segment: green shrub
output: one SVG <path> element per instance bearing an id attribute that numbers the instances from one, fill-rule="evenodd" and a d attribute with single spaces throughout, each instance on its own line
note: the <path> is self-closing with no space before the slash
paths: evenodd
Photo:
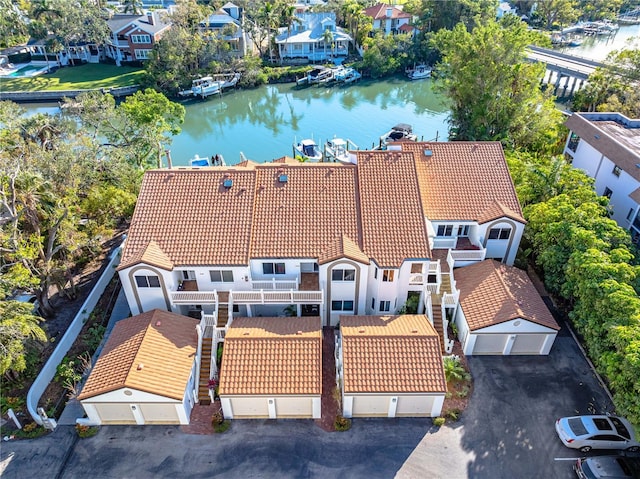
<path id="1" fill-rule="evenodd" d="M 443 358 L 445 375 L 447 382 L 454 380 L 470 380 L 469 374 L 468 374 L 460 360 L 459 356 L 453 355 L 451 356 L 446 356 Z"/>
<path id="2" fill-rule="evenodd" d="M 106 329 L 106 327 L 99 324 L 96 324 L 88 328 L 87 332 L 83 336 L 83 340 L 87 348 L 91 352 L 95 352 L 100 344 L 104 336 Z"/>
<path id="3" fill-rule="evenodd" d="M 21 397 L 16 397 L 12 396 L 6 397 L 0 395 L 0 407 L 2 414 L 6 413 L 8 409 L 13 409 L 14 411 L 23 409 L 25 405 L 25 400 Z"/>
<path id="4" fill-rule="evenodd" d="M 443 417 L 437 417 L 433 419 L 433 422 L 434 426 L 439 427 L 443 426 L 445 423 L 446 419 Z"/>
<path id="5" fill-rule="evenodd" d="M 96 426 L 91 426 L 76 424 L 75 428 L 77 433 L 80 438 L 88 438 L 94 436 L 98 433 L 99 428 Z"/>
<path id="6" fill-rule="evenodd" d="M 334 425 L 336 431 L 346 431 L 350 429 L 351 427 L 351 419 L 346 418 L 341 415 L 337 415 Z"/>
<path id="7" fill-rule="evenodd" d="M 455 408 L 446 412 L 446 418 L 447 418 L 454 422 L 458 420 L 461 413 L 460 409 Z"/>
<path id="8" fill-rule="evenodd" d="M 468 396 L 470 388 L 466 385 L 463 387 L 462 387 L 460 391 L 456 392 L 456 396 L 459 398 L 464 398 Z"/>

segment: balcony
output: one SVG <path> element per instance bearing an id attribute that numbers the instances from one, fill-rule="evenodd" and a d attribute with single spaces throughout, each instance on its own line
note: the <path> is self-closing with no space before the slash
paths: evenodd
<path id="1" fill-rule="evenodd" d="M 238 304 L 323 304 L 323 291 L 299 291 L 295 290 L 283 291 L 261 290 L 259 291 L 233 291 L 229 293 L 229 303 Z"/>

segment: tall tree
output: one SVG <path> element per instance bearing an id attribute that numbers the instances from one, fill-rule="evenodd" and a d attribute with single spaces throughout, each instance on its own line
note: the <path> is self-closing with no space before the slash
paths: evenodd
<path id="1" fill-rule="evenodd" d="M 124 0 L 123 2 L 124 8 L 123 12 L 126 14 L 141 15 L 143 11 L 143 5 L 142 0 Z"/>
<path id="2" fill-rule="evenodd" d="M 565 26 L 576 20 L 579 16 L 579 12 L 577 8 L 577 4 L 575 0 L 546 0 L 542 2 L 538 2 L 536 10 L 536 15 L 541 19 L 544 26 L 547 30 L 551 29 L 553 25 Z"/>
<path id="3" fill-rule="evenodd" d="M 20 9 L 16 3 L 10 0 L 0 0 L 0 48 L 4 48 L 14 46 L 22 43 L 27 40 L 28 28 L 28 20 L 25 12 Z"/>
<path id="4" fill-rule="evenodd" d="M 541 148 L 556 138 L 561 118 L 550 94 L 541 91 L 540 82 L 544 72 L 544 65 L 527 62 L 524 54 L 526 46 L 533 42 L 535 38 L 522 21 L 503 27 L 495 20 L 474 28 L 470 33 L 463 24 L 458 24 L 452 31 L 442 30 L 433 36 L 433 46 L 441 51 L 442 59 L 437 66 L 438 80 L 434 86 L 448 97 L 451 107 L 450 121 L 450 138 L 457 140 L 488 140 L 501 141 L 506 146 L 516 148 L 537 146 Z"/>
<path id="5" fill-rule="evenodd" d="M 22 303 L 15 301 L 0 301 L 0 375 L 6 375 L 10 373 L 18 373 L 26 369 L 26 348 L 29 340 L 46 341 L 46 334 L 39 325 L 41 319 L 32 314 L 33 305 L 29 303 Z"/>

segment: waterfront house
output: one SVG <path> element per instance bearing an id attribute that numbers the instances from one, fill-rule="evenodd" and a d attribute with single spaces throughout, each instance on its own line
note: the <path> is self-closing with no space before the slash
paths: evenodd
<path id="1" fill-rule="evenodd" d="M 293 22 L 291 27 L 280 27 L 275 41 L 278 47 L 279 56 L 283 60 L 302 60 L 311 62 L 330 61 L 340 57 L 346 57 L 348 53 L 348 47 L 352 40 L 350 36 L 341 28 L 336 26 L 336 20 L 335 13 L 312 13 L 306 12 L 296 14 L 297 21 Z"/>
<path id="2" fill-rule="evenodd" d="M 631 119 L 619 113 L 608 113 L 595 112 L 591 113 L 573 113 L 564 123 L 570 131 L 565 145 L 564 154 L 573 166 L 583 170 L 595 180 L 595 189 L 598 194 L 609 198 L 610 202 L 611 217 L 622 227 L 630 231 L 633 239 L 637 242 L 640 237 L 640 119 Z"/>
<path id="3" fill-rule="evenodd" d="M 406 33 L 412 33 L 415 29 L 410 25 L 411 15 L 396 6 L 379 3 L 364 10 L 364 14 L 368 16 L 372 19 L 373 25 L 371 35 L 375 35 L 376 32 L 381 31 L 386 36 L 391 34 Z"/>
<path id="4" fill-rule="evenodd" d="M 241 57 L 252 51 L 251 42 L 243 27 L 243 8 L 229 2 L 209 16 L 200 23 L 200 27 L 201 31 L 211 33 L 216 35 L 224 41 L 229 46 L 229 52 L 233 55 Z"/>
<path id="5" fill-rule="evenodd" d="M 390 357 L 403 353 L 425 359 L 429 374 L 441 375 L 442 363 L 431 356 L 453 350 L 448 318 L 456 318 L 462 293 L 456 282 L 460 273 L 489 258 L 496 264 L 513 264 L 525 224 L 500 142 L 400 142 L 385 151 L 352 151 L 350 163 L 301 163 L 286 157 L 264 164 L 246 161 L 234 166 L 162 169 L 146 171 L 118 270 L 126 298 L 134 315 L 158 309 L 197 319 L 199 384 L 190 394 L 204 404 L 214 398 L 206 382 L 218 375 L 215 352 L 221 342 L 226 344 L 220 373 L 220 394 L 227 417 L 318 417 L 320 392 L 307 383 L 295 385 L 278 380 L 258 391 L 242 382 L 241 364 L 252 364 L 251 374 L 261 375 L 276 359 L 255 356 L 265 341 L 288 345 L 280 360 L 284 369 L 315 361 L 321 327 L 349 326 L 353 337 L 372 326 L 367 342 Z M 347 382 L 357 369 L 379 367 L 374 357 L 353 356 L 349 345 L 364 341 L 338 337 L 339 372 L 344 375 L 345 411 L 351 415 L 438 415 L 445 390 L 440 383 L 404 383 L 365 391 L 367 382 Z M 481 331 L 489 335 L 517 335 L 525 330 L 517 321 L 507 321 L 499 328 Z M 513 349 L 489 352 L 477 347 L 470 353 L 513 354 L 524 351 Z M 547 354 L 553 339 L 545 339 L 544 346 L 528 354 Z M 306 338 L 315 341 L 303 349 L 314 357 L 303 357 L 299 341 Z M 400 331 L 407 336 L 418 335 L 409 347 Z M 274 378 L 283 371 L 268 370 Z M 504 283 L 507 290 L 521 285 Z M 527 289 L 522 297 L 538 294 Z M 311 378 L 311 372 L 304 370 L 303 379 Z M 498 307 L 504 297 L 494 297 Z"/>
<path id="6" fill-rule="evenodd" d="M 115 14 L 107 22 L 110 31 L 110 35 L 105 42 L 104 49 L 105 56 L 114 60 L 118 66 L 123 62 L 140 61 L 147 59 L 156 42 L 169 30 L 170 24 L 165 22 L 157 10 L 141 15 Z"/>

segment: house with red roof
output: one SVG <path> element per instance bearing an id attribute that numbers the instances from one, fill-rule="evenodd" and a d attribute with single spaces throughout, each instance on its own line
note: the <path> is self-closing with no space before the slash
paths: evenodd
<path id="1" fill-rule="evenodd" d="M 192 393 L 202 403 L 214 398 L 206 381 L 220 375 L 220 394 L 227 417 L 318 417 L 317 378 L 309 383 L 322 328 L 337 328 L 345 408 L 351 415 L 437 415 L 445 391 L 439 379 L 442 365 L 433 357 L 452 352 L 450 327 L 454 327 L 468 354 L 548 354 L 558 329 L 525 273 L 512 268 L 525 223 L 500 142 L 399 142 L 382 151 L 352 151 L 350 163 L 302 163 L 286 157 L 266 163 L 245 161 L 234 166 L 174 168 L 146 171 L 118 270 L 131 313 L 137 315 L 158 309 L 197 320 L 199 385 Z M 372 388 L 369 379 L 352 375 L 365 367 L 380 369 L 377 353 L 393 358 L 419 357 L 409 383 L 389 370 L 389 389 Z M 226 344 L 220 371 L 214 358 L 219 342 Z M 502 346 L 489 348 L 480 335 L 494 335 Z M 426 361 L 432 381 L 420 383 Z M 269 377 L 260 386 L 242 377 Z M 302 373 L 304 381 L 293 383 L 286 377 Z M 366 357 L 357 352 L 362 348 L 376 352 Z"/>
<path id="2" fill-rule="evenodd" d="M 170 23 L 164 20 L 158 12 L 151 11 L 143 15 L 121 14 L 113 15 L 107 22 L 110 31 L 110 35 L 105 42 L 104 47 L 105 56 L 114 60 L 118 66 L 124 61 L 142 61 L 147 59 L 154 46 L 170 28 Z"/>
<path id="3" fill-rule="evenodd" d="M 392 34 L 405 33 L 413 34 L 415 28 L 410 25 L 411 19 L 411 15 L 405 12 L 397 6 L 379 3 L 364 10 L 364 14 L 372 18 L 373 26 L 371 33 L 372 35 L 381 30 L 385 36 Z"/>

